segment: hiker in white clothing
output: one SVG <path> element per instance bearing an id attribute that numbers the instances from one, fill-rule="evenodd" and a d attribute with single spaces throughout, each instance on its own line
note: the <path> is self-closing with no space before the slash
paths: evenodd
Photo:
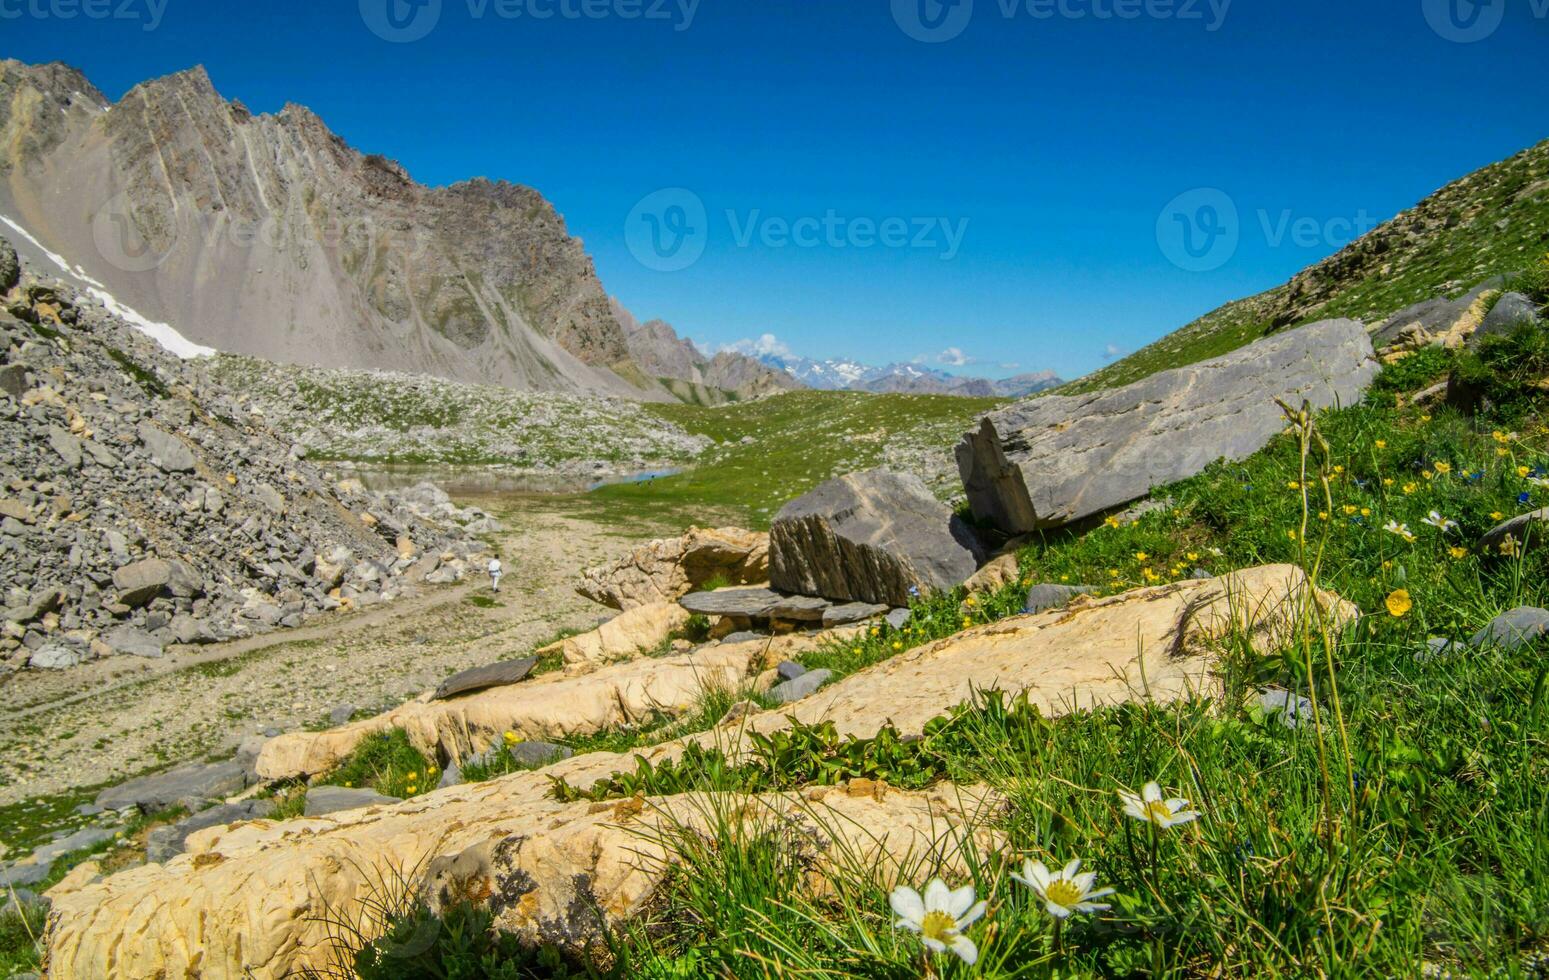
<path id="1" fill-rule="evenodd" d="M 493 592 L 498 593 L 500 590 L 500 582 L 503 572 L 503 566 L 498 556 L 492 558 L 488 566 L 488 573 L 491 579 Z"/>

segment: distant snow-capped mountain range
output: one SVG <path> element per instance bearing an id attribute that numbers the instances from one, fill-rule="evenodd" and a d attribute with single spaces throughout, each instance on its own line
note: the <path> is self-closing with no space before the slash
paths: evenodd
<path id="1" fill-rule="evenodd" d="M 967 397 L 1023 397 L 1059 386 L 1064 382 L 1052 372 L 1029 373 L 1003 379 L 965 377 L 911 363 L 894 363 L 883 366 L 868 365 L 849 359 L 816 360 L 796 355 L 765 352 L 753 355 L 761 363 L 785 372 L 809 388 L 824 390 L 850 390 L 880 393 L 945 394 Z"/>

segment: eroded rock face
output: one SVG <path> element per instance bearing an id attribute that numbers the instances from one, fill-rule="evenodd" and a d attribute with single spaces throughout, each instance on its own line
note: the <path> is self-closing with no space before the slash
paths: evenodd
<path id="1" fill-rule="evenodd" d="M 1184 368 L 1162 372 L 1122 388 L 1078 396 L 1047 396 L 1020 403 L 986 417 L 956 448 L 959 470 L 974 515 L 1013 535 L 1074 523 L 1136 500 L 1154 488 L 1195 475 L 1216 459 L 1242 459 L 1259 450 L 1286 425 L 1276 397 L 1298 406 L 1305 398 L 1316 409 L 1357 403 L 1379 368 L 1365 329 L 1353 320 L 1329 320 L 1273 336 L 1227 355 Z"/>
<path id="2" fill-rule="evenodd" d="M 578 593 L 603 605 L 622 610 L 676 600 L 719 577 L 729 585 L 757 584 L 768 578 L 768 535 L 734 528 L 712 529 L 692 528 L 681 537 L 654 541 L 609 564 L 584 572 Z"/>
<path id="3" fill-rule="evenodd" d="M 1456 300 L 1438 297 L 1415 304 L 1398 312 L 1373 330 L 1373 341 L 1376 348 L 1408 351 L 1434 345 L 1456 348 L 1464 344 L 1481 325 L 1490 301 L 1500 290 L 1501 280 L 1494 279 L 1480 285 Z"/>
<path id="4" fill-rule="evenodd" d="M 836 600 L 907 606 L 915 595 L 951 590 L 976 572 L 983 550 L 971 529 L 931 495 L 920 478 L 879 469 L 833 479 L 783 507 L 773 523 L 770 536 L 770 580 L 775 589 Z"/>

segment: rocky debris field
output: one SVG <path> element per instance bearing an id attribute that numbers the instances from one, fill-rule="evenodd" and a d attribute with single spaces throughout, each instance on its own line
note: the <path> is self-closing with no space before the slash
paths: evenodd
<path id="1" fill-rule="evenodd" d="M 474 536 L 493 527 L 485 515 L 457 508 L 433 486 L 379 496 L 308 463 L 305 450 L 269 429 L 237 396 L 208 382 L 196 365 L 173 358 L 135 328 L 70 288 L 27 274 L 6 285 L 0 328 L 0 575 L 4 583 L 0 670 L 69 668 L 90 660 L 122 656 L 157 659 L 169 645 L 207 643 L 300 624 L 321 613 L 394 599 L 419 582 L 455 582 L 484 547 Z M 0 242 L 0 252 L 14 260 L 10 246 Z"/>
<path id="2" fill-rule="evenodd" d="M 422 375 L 291 366 L 223 354 L 201 365 L 211 379 L 235 392 L 239 406 L 317 457 L 371 463 L 460 464 L 498 464 L 516 469 L 566 473 L 589 477 L 673 468 L 693 460 L 709 443 L 704 437 L 691 435 L 635 402 L 587 396 L 522 392 L 499 386 L 459 383 Z"/>

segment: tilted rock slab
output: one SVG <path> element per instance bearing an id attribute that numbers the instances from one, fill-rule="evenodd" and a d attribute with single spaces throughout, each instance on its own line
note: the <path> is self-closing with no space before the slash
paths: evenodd
<path id="1" fill-rule="evenodd" d="M 1186 581 L 1142 589 L 1107 598 L 1077 597 L 1069 606 L 1039 614 L 1014 616 L 911 650 L 830 685 L 802 701 L 750 717 L 738 724 L 762 734 L 786 728 L 789 716 L 809 725 L 832 721 L 841 735 L 869 738 L 890 722 L 902 735 L 921 734 L 927 722 L 974 698 L 975 692 L 993 689 L 1026 696 L 1047 715 L 1058 716 L 1073 710 L 1147 699 L 1164 702 L 1218 693 L 1215 669 L 1222 639 L 1234 629 L 1244 630 L 1256 649 L 1268 653 L 1292 640 L 1303 610 L 1336 631 L 1359 616 L 1357 608 L 1328 592 L 1309 593 L 1304 573 L 1294 565 L 1272 565 L 1245 570 L 1215 579 Z M 693 737 L 704 744 L 725 744 L 725 731 Z"/>
<path id="2" fill-rule="evenodd" d="M 837 600 L 909 606 L 912 588 L 921 594 L 951 590 L 976 573 L 983 549 L 971 528 L 937 500 L 918 477 L 879 469 L 832 479 L 782 508 L 772 524 L 770 535 L 770 582 L 776 590 Z"/>
<path id="3" fill-rule="evenodd" d="M 880 891 L 938 869 L 958 878 L 964 873 L 963 842 L 972 836 L 979 854 L 997 846 L 987 827 L 1001 803 L 987 790 L 939 786 L 927 792 L 901 792 L 867 781 L 797 794 L 734 797 L 699 794 L 657 799 L 563 804 L 549 796 L 549 773 L 584 784 L 633 765 L 611 753 L 571 759 L 541 773 L 520 773 L 494 782 L 455 787 L 399 804 L 281 823 L 258 821 L 196 833 L 187 841 L 188 852 L 163 865 L 146 865 L 91 884 L 74 879 L 56 889 L 47 948 L 48 975 L 56 980 L 170 977 L 273 979 L 330 963 L 328 915 L 356 920 L 363 901 L 381 897 L 373 882 L 401 872 L 425 878 L 434 900 L 470 895 L 492 906 L 498 927 L 530 939 L 580 946 L 597 934 L 592 907 L 616 924 L 640 912 L 678 859 L 667 841 L 673 833 L 704 831 L 717 811 L 755 832 L 779 833 L 782 846 L 800 848 L 814 859 L 809 887 L 821 892 L 824 873 L 835 866 L 870 868 Z"/>
<path id="4" fill-rule="evenodd" d="M 1046 396 L 1019 403 L 986 417 L 978 429 L 965 435 L 956 450 L 960 474 L 974 515 L 1013 535 L 1061 526 L 1103 513 L 1144 496 L 1151 489 L 1193 476 L 1218 459 L 1241 460 L 1262 448 L 1286 425 L 1276 397 L 1298 407 L 1305 398 L 1316 409 L 1356 404 L 1380 368 L 1364 326 L 1353 320 L 1329 320 L 1273 336 L 1226 355 L 1183 368 L 1162 372 L 1122 388 L 1076 396 Z"/>
<path id="5" fill-rule="evenodd" d="M 605 606 L 626 611 L 641 606 L 674 601 L 719 577 L 730 585 L 756 584 L 768 580 L 768 534 L 734 528 L 704 529 L 694 527 L 678 538 L 656 540 L 607 565 L 585 571 L 576 592 Z"/>
<path id="6" fill-rule="evenodd" d="M 328 962 L 326 915 L 353 919 L 374 893 L 373 881 L 393 872 L 426 872 L 437 898 L 462 892 L 493 903 L 499 926 L 528 937 L 574 943 L 586 921 L 573 910 L 594 903 L 616 922 L 639 911 L 655 891 L 669 856 L 659 837 L 666 821 L 696 830 L 714 805 L 736 806 L 744 818 L 783 822 L 823 860 L 847 849 L 878 868 L 879 891 L 898 878 L 919 879 L 927 857 L 955 860 L 957 841 L 998 804 L 991 794 L 944 785 L 926 793 L 897 793 L 871 783 L 746 799 L 695 795 L 658 800 L 560 804 L 547 794 L 551 774 L 581 788 L 636 765 L 631 757 L 601 753 L 569 759 L 543 771 L 442 790 L 400 804 L 283 823 L 259 821 L 194 833 L 183 856 L 93 882 L 77 874 L 55 889 L 47 946 L 49 976 L 58 980 L 154 976 L 273 977 Z M 638 752 L 655 763 L 679 756 L 688 742 L 718 746 L 737 756 L 748 750 L 747 731 L 778 731 L 791 715 L 806 724 L 832 720 L 842 734 L 869 737 L 891 722 L 904 734 L 921 732 L 928 721 L 990 687 L 1022 693 L 1052 716 L 1085 706 L 1141 699 L 1169 700 L 1218 691 L 1211 672 L 1221 638 L 1235 627 L 1265 651 L 1292 638 L 1304 610 L 1335 629 L 1357 616 L 1353 607 L 1328 593 L 1310 594 L 1299 568 L 1270 565 L 1211 580 L 1174 583 L 1103 599 L 1081 598 L 1066 609 L 1008 619 L 911 651 L 831 685 L 798 703 L 747 717 L 712 731 Z M 529 694 L 545 679 L 506 691 Z M 665 660 L 627 666 L 664 668 Z"/>
<path id="7" fill-rule="evenodd" d="M 676 632 L 688 625 L 689 613 L 676 603 L 662 602 L 635 607 L 615 617 L 594 630 L 565 639 L 535 652 L 539 657 L 559 651 L 569 667 L 584 669 L 634 657 L 657 649 Z"/>
<path id="8" fill-rule="evenodd" d="M 494 688 L 448 701 L 435 701 L 427 694 L 383 714 L 328 731 L 288 733 L 266 741 L 255 766 L 263 779 L 282 779 L 317 774 L 335 767 L 367 736 L 401 727 L 419 752 L 458 762 L 500 740 L 507 730 L 527 739 L 556 739 L 641 723 L 658 714 L 678 714 L 690 708 L 706 690 L 739 690 L 764 669 L 765 643 L 716 646 L 690 655 L 613 665 L 579 677 L 552 673 L 513 686 Z"/>

